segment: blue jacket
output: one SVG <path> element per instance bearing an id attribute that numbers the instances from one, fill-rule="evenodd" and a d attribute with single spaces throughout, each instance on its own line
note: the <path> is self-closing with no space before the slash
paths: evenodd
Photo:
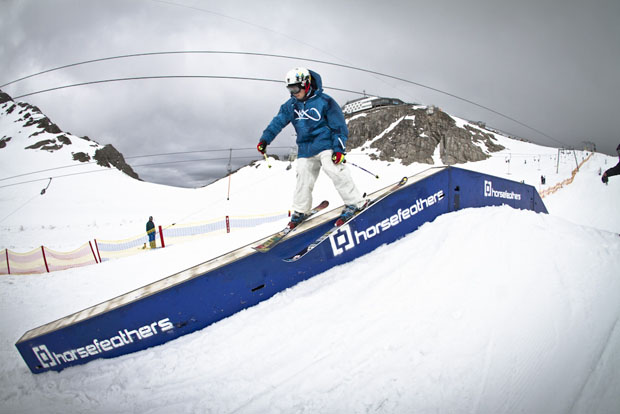
<path id="1" fill-rule="evenodd" d="M 315 71 L 310 71 L 312 92 L 308 99 L 300 101 L 293 96 L 281 106 L 279 112 L 273 119 L 264 131 L 261 139 L 270 144 L 288 123 L 292 123 L 297 133 L 298 157 L 303 158 L 311 157 L 325 150 L 331 150 L 337 152 L 345 152 L 348 135 L 348 129 L 341 109 L 334 99 L 323 92 L 321 77 Z"/>

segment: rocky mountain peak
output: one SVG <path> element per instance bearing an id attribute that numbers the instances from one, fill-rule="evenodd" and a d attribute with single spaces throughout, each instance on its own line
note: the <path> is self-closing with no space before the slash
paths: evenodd
<path id="1" fill-rule="evenodd" d="M 493 134 L 475 125 L 464 122 L 458 122 L 450 115 L 435 107 L 428 107 L 409 104 L 378 107 L 346 116 L 349 130 L 348 148 L 361 147 L 363 151 L 372 150 L 371 157 L 390 162 L 400 159 L 405 166 L 415 162 L 430 164 L 434 164 L 433 156 L 438 147 L 441 161 L 446 165 L 484 160 L 492 154 L 505 148 L 498 144 Z"/>
<path id="2" fill-rule="evenodd" d="M 78 137 L 63 131 L 36 107 L 24 102 L 16 102 L 6 93 L 0 90 L 0 157 L 3 149 L 10 145 L 23 145 L 23 149 L 29 151 L 44 151 L 49 153 L 64 152 L 70 151 L 72 161 L 89 162 L 94 159 L 98 165 L 109 168 L 113 167 L 136 179 L 140 179 L 138 175 L 125 161 L 123 155 L 111 145 L 102 146 L 88 137 Z"/>

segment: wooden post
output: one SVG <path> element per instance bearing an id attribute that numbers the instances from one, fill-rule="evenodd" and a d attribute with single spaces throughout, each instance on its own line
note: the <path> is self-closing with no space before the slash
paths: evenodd
<path id="1" fill-rule="evenodd" d="M 576 152 L 573 148 L 573 152 L 576 164 L 576 170 L 579 171 L 579 164 L 576 156 Z"/>
<path id="2" fill-rule="evenodd" d="M 161 225 L 159 227 L 158 225 L 160 237 L 161 243 L 161 247 L 164 248 L 165 246 L 163 233 Z"/>
<path id="3" fill-rule="evenodd" d="M 50 273 L 48 264 L 47 262 L 45 253 L 44 248 L 44 246 L 41 246 L 42 252 L 43 257 L 46 269 L 49 274 L 49 271 Z"/>
<path id="4" fill-rule="evenodd" d="M 98 264 L 97 258 L 94 252 L 91 241 L 89 239 L 89 245 L 91 250 L 91 254 L 92 253 L 96 264 Z"/>
<path id="5" fill-rule="evenodd" d="M 97 251 L 97 254 L 99 259 L 99 263 L 102 263 L 102 261 L 98 247 L 98 245 L 96 239 L 94 239 L 95 243 L 95 247 Z"/>

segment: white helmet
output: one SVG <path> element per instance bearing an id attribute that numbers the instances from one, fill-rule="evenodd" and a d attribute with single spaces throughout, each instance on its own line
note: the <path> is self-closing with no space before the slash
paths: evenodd
<path id="1" fill-rule="evenodd" d="M 286 74 L 285 79 L 287 86 L 295 85 L 299 84 L 303 88 L 307 90 L 310 86 L 311 80 L 311 76 L 309 70 L 305 68 L 298 67 L 291 70 Z"/>

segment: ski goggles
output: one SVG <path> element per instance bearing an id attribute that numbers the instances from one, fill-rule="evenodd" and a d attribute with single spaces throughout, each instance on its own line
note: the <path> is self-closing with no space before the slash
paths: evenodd
<path id="1" fill-rule="evenodd" d="M 305 89 L 300 85 L 302 84 L 294 84 L 292 85 L 287 85 L 287 88 L 291 94 L 296 94 Z"/>

